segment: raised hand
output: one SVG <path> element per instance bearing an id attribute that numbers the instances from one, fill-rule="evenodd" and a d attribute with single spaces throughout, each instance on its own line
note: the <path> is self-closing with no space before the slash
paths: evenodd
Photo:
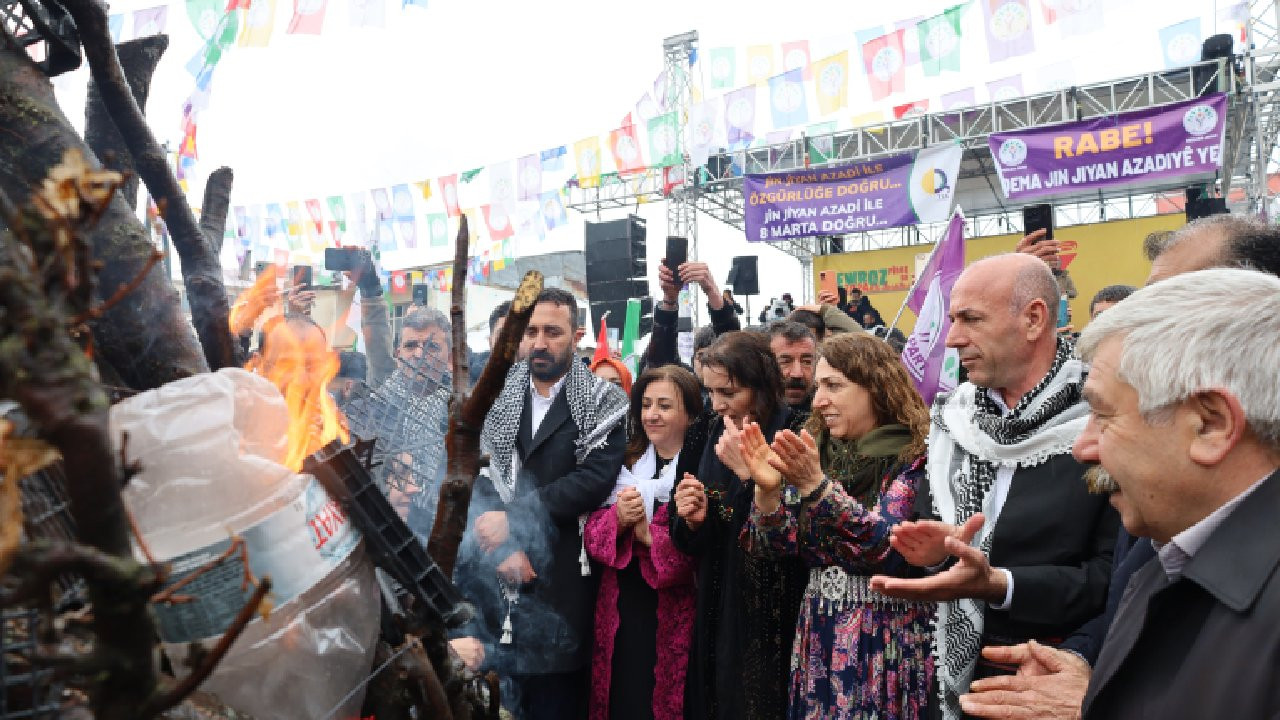
<path id="1" fill-rule="evenodd" d="M 789 430 L 783 430 L 776 434 L 772 448 L 776 459 L 774 467 L 780 471 L 801 493 L 806 495 L 813 491 L 821 483 L 824 476 L 821 466 L 821 458 L 816 442 L 807 430 L 802 430 L 799 436 Z"/>
<path id="2" fill-rule="evenodd" d="M 697 284 L 703 291 L 707 297 L 708 303 L 712 309 L 718 309 L 723 306 L 724 300 L 706 263 L 691 261 L 680 264 L 679 268 L 680 282 Z"/>
<path id="3" fill-rule="evenodd" d="M 782 473 L 771 464 L 770 458 L 776 456 L 766 441 L 758 423 L 750 422 L 745 424 L 740 436 L 740 452 L 748 466 L 758 494 L 762 492 L 775 494 L 780 492 L 782 481 Z"/>
<path id="4" fill-rule="evenodd" d="M 1061 244 L 1056 240 L 1044 240 L 1048 230 L 1042 229 L 1033 232 L 1023 238 L 1016 244 L 1015 252 L 1030 254 L 1042 260 L 1052 269 L 1058 269 L 1060 265 L 1059 253 Z"/>
<path id="5" fill-rule="evenodd" d="M 902 579 L 879 575 L 873 576 L 870 584 L 873 589 L 889 596 L 912 600 L 946 601 L 964 598 L 973 598 L 995 603 L 1004 601 L 1008 583 L 1003 572 L 991 566 L 985 554 L 970 543 L 985 520 L 980 513 L 975 515 L 961 527 L 958 533 L 947 536 L 943 543 L 943 551 L 958 558 L 956 564 L 941 573 L 921 579 Z"/>
<path id="6" fill-rule="evenodd" d="M 931 567 L 942 563 L 949 555 L 945 545 L 945 538 L 964 534 L 964 529 L 950 524 L 931 520 L 901 522 L 891 530 L 890 543 L 909 563 L 918 567 Z M 966 522 L 966 527 L 976 523 L 966 537 L 971 539 L 982 525 L 982 514 L 977 514 Z"/>
<path id="7" fill-rule="evenodd" d="M 677 514 L 682 518 L 691 529 L 697 530 L 705 520 L 707 509 L 707 498 L 703 484 L 691 474 L 686 473 L 677 487 L 674 496 L 676 503 Z"/>
<path id="8" fill-rule="evenodd" d="M 741 430 L 727 418 L 724 423 L 724 431 L 715 447 L 715 452 L 720 461 L 744 482 L 751 479 L 751 469 L 741 451 Z"/>
<path id="9" fill-rule="evenodd" d="M 663 293 L 663 299 L 667 302 L 673 305 L 677 303 L 679 294 L 682 284 L 674 275 L 671 270 L 665 263 L 665 257 L 659 267 L 658 275 L 660 287 Z"/>
<path id="10" fill-rule="evenodd" d="M 817 296 L 818 303 L 821 304 L 836 306 L 839 302 L 838 294 L 827 291 L 820 291 Z"/>
<path id="11" fill-rule="evenodd" d="M 629 529 L 645 518 L 645 515 L 642 496 L 636 488 L 630 487 L 620 492 L 614 508 L 619 530 Z"/>
<path id="12" fill-rule="evenodd" d="M 467 667 L 474 672 L 478 672 L 485 658 L 485 652 L 483 643 L 474 637 L 461 637 L 449 641 L 449 645 L 452 650 Z"/>

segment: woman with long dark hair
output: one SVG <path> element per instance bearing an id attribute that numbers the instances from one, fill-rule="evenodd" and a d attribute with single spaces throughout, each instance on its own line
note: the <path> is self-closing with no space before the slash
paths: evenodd
<path id="1" fill-rule="evenodd" d="M 702 379 L 717 417 L 712 421 L 696 475 L 684 474 L 673 498 L 678 516 L 671 529 L 677 548 L 697 558 L 697 608 L 687 684 L 685 718 L 775 720 L 784 715 L 787 703 L 788 652 L 792 642 L 807 571 L 798 558 L 772 558 L 747 554 L 737 540 L 750 512 L 754 492 L 748 467 L 740 451 L 742 425 L 755 421 L 771 436 L 789 424 L 791 413 L 783 401 L 781 372 L 763 335 L 734 331 L 721 336 L 706 351 L 701 361 Z"/>
<path id="2" fill-rule="evenodd" d="M 687 433 L 703 408 L 699 383 L 692 373 L 676 364 L 647 369 L 632 388 L 629 416 L 630 436 L 615 491 L 604 507 L 590 515 L 583 536 L 589 556 L 603 566 L 596 607 L 590 714 L 591 720 L 676 720 L 682 717 L 685 680 L 695 605 L 694 560 L 674 548 L 669 531 L 670 498 L 676 478 L 695 468 L 701 447 L 685 448 Z"/>
<path id="3" fill-rule="evenodd" d="M 815 377 L 817 384 L 809 426 L 798 436 L 787 429 L 776 436 L 771 449 L 758 425 L 747 426 L 741 447 L 754 479 L 754 505 L 743 542 L 753 553 L 768 557 L 799 557 L 811 568 L 791 661 L 789 718 L 913 720 L 921 716 L 927 704 L 933 668 L 931 627 L 935 605 L 885 597 L 868 586 L 871 574 L 894 574 L 906 569 L 905 561 L 889 544 L 890 528 L 911 515 L 916 493 L 925 476 L 924 455 L 930 416 L 895 352 L 881 340 L 865 333 L 838 334 L 822 343 Z M 783 479 L 795 494 L 784 503 Z"/>

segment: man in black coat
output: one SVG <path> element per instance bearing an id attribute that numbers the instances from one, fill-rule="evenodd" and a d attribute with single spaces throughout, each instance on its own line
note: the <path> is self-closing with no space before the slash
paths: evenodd
<path id="1" fill-rule="evenodd" d="M 627 398 L 619 387 L 594 377 L 583 364 L 575 361 L 574 347 L 581 336 L 574 297 L 561 289 L 545 289 L 538 299 L 521 346 L 522 361 L 512 368 L 500 396 L 487 416 L 481 436 L 482 451 L 490 454 L 490 465 L 476 482 L 468 527 L 455 574 L 458 585 L 479 610 L 479 618 L 453 641 L 454 649 L 474 666 L 492 667 L 513 681 L 503 701 L 521 720 L 586 718 L 596 584 L 581 543 L 582 519 L 607 499 L 616 482 L 625 449 Z"/>
<path id="2" fill-rule="evenodd" d="M 1085 467 L 1071 456 L 1071 444 L 1087 420 L 1088 410 L 1081 397 L 1086 370 L 1056 333 L 1057 286 L 1047 265 L 1032 256 L 1009 254 L 981 260 L 963 271 L 953 288 L 950 310 L 954 322 L 946 339 L 968 371 L 969 382 L 935 399 L 928 449 L 928 489 L 917 496 L 923 520 L 898 524 L 890 542 L 909 562 L 932 573 L 923 579 L 872 578 L 872 587 L 888 595 L 909 599 L 940 601 L 937 670 L 943 715 L 948 718 L 961 717 L 959 699 L 973 679 L 1010 671 L 978 657 L 982 646 L 1059 640 L 1104 609 L 1119 518 L 1102 497 L 1088 494 L 1082 478 Z"/>
<path id="3" fill-rule="evenodd" d="M 1082 710 L 1084 718 L 1275 718 L 1280 711 L 1280 686 L 1274 674 L 1280 663 L 1280 542 L 1275 532 L 1275 508 L 1280 506 L 1280 405 L 1274 369 L 1280 365 L 1280 278 L 1248 270 L 1216 269 L 1185 274 L 1145 288 L 1089 325 L 1081 339 L 1081 352 L 1094 366 L 1085 390 L 1094 415 L 1075 447 L 1082 460 L 1103 464 L 1117 485 L 1110 498 L 1130 533 L 1150 539 L 1158 555 L 1133 575 L 1090 679 Z M 1194 312 L 1205 322 L 1190 332 L 1175 330 L 1182 310 Z M 1236 302 L 1247 297 L 1257 314 L 1239 315 Z"/>
<path id="4" fill-rule="evenodd" d="M 1078 717 L 1092 669 L 1099 656 L 1130 578 L 1157 554 L 1149 538 L 1135 538 L 1122 528 L 1117 542 L 1111 582 L 1105 612 L 1081 626 L 1059 646 L 1061 651 L 1045 647 L 989 648 L 983 652 L 994 659 L 1011 664 L 1026 663 L 1025 671 L 1013 676 L 987 679 L 973 685 L 974 694 L 963 701 L 967 711 L 981 718 L 1032 717 L 1044 720 L 1071 720 Z M 1195 221 L 1171 234 L 1152 234 L 1143 249 L 1152 266 L 1147 285 L 1181 274 L 1213 267 L 1247 267 L 1280 277 L 1280 230 L 1247 216 L 1217 215 Z M 1102 479 L 1097 484 L 1104 488 L 1111 482 L 1104 469 L 1096 465 L 1090 470 Z M 1052 264 L 1053 257 L 1039 256 Z"/>

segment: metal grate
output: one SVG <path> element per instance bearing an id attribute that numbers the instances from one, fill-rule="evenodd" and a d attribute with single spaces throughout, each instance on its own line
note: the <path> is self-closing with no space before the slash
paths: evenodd
<path id="1" fill-rule="evenodd" d="M 0 635 L 0 691 L 0 717 L 9 720 L 31 720 L 57 717 L 59 708 L 58 699 L 62 691 L 53 681 L 51 668 L 31 667 L 26 659 L 34 655 L 37 645 L 38 614 L 32 609 L 7 609 L 0 613 L 4 627 Z"/>
<path id="2" fill-rule="evenodd" d="M 451 376 L 446 360 L 428 354 L 412 362 L 399 361 L 395 372 L 376 389 L 359 383 L 342 407 L 352 435 L 367 440 L 376 440 L 373 456 L 373 474 L 378 487 L 391 498 L 392 504 L 416 535 L 424 539 L 429 536 L 434 519 L 439 488 L 443 480 L 447 459 L 444 441 L 447 431 L 449 402 L 451 394 Z"/>
<path id="3" fill-rule="evenodd" d="M 0 31 L 25 51 L 47 76 L 52 77 L 79 67 L 82 59 L 78 33 L 74 22 L 64 8 L 51 0 L 0 0 Z"/>

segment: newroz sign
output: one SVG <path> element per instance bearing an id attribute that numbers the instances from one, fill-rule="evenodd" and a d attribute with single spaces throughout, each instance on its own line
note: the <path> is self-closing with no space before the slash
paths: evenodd
<path id="1" fill-rule="evenodd" d="M 1146 185 L 1153 186 L 1176 184 L 1211 177 L 1221 170 L 1227 106 L 1226 94 L 1217 94 L 1203 98 L 1083 121 L 1016 132 L 991 134 L 988 141 L 1005 197 L 1018 201 L 1077 195 L 1091 191 Z"/>

